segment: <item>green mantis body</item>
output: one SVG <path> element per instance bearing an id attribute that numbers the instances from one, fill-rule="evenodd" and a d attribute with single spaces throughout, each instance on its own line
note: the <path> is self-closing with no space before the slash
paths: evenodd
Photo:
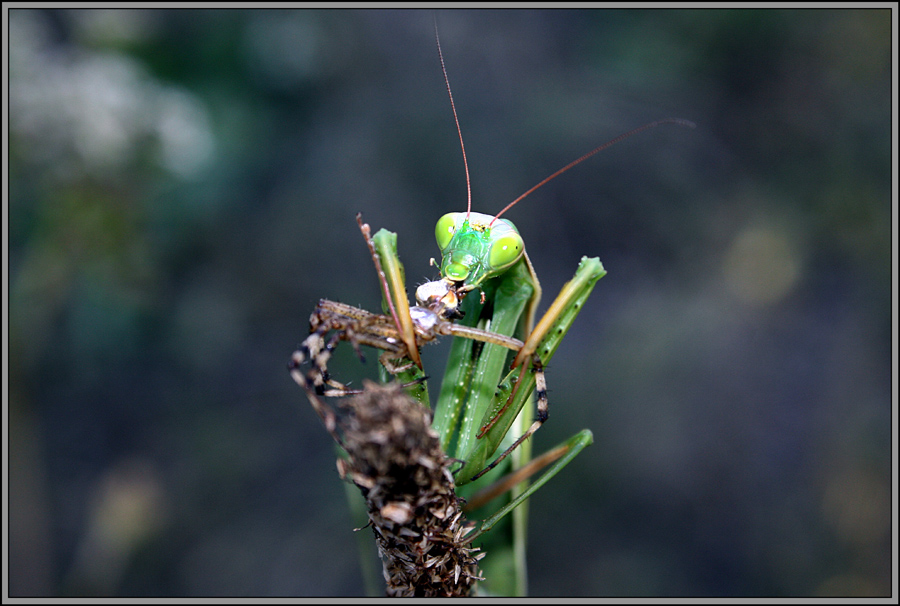
<path id="1" fill-rule="evenodd" d="M 433 425 L 441 436 L 442 445 L 448 455 L 467 462 L 455 475 L 458 486 L 477 479 L 510 430 L 514 420 L 535 389 L 538 373 L 526 372 L 550 360 L 597 280 L 606 273 L 598 259 L 583 258 L 573 280 L 567 283 L 536 330 L 532 330 L 532 317 L 540 295 L 540 289 L 523 248 L 519 247 L 517 256 L 500 271 L 486 272 L 480 281 L 449 286 L 454 298 L 461 299 L 461 304 L 452 310 L 453 314 L 464 314 L 458 325 L 476 329 L 454 340 L 435 410 Z M 403 282 L 391 280 L 391 272 L 402 277 L 402 266 L 396 256 L 396 236 L 382 229 L 372 241 L 382 266 L 394 266 L 394 272 L 385 271 L 390 301 L 386 307 L 406 297 L 405 290 L 394 290 L 393 285 Z M 423 330 L 411 313 L 404 317 L 397 314 L 398 334 L 405 334 L 407 324 L 412 332 Z M 420 300 L 420 305 L 410 309 L 414 312 L 430 309 L 447 310 L 442 304 Z M 477 297 L 464 297 L 477 287 L 482 290 L 484 302 Z M 490 230 L 484 230 L 486 242 L 491 242 Z M 401 379 L 416 380 L 414 373 Z M 530 423 L 523 423 L 522 434 Z"/>

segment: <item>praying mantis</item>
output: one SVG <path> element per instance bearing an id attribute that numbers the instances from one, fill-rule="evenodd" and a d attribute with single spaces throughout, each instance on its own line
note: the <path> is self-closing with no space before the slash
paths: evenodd
<path id="1" fill-rule="evenodd" d="M 303 387 L 329 433 L 343 446 L 336 415 L 319 397 L 357 394 L 331 378 L 325 365 L 340 339 L 382 350 L 380 360 L 389 373 L 407 380 L 413 396 L 427 408 L 429 400 L 417 359 L 419 347 L 443 335 L 461 337 L 455 341 L 465 346 L 449 357 L 448 367 L 457 370 L 444 378 L 442 393 L 450 381 L 462 380 L 437 407 L 431 427 L 439 433 L 442 448 L 449 457 L 465 462 L 455 475 L 456 486 L 482 486 L 475 481 L 502 462 L 511 452 L 523 452 L 522 444 L 546 420 L 546 391 L 541 360 L 550 360 L 594 286 L 606 272 L 597 258 L 583 258 L 574 278 L 565 285 L 544 320 L 531 333 L 528 341 L 466 324 L 452 322 L 448 319 L 469 316 L 471 323 L 496 329 L 498 324 L 471 321 L 479 316 L 435 300 L 430 307 L 409 307 L 403 283 L 403 268 L 396 253 L 396 235 L 383 229 L 371 238 L 370 227 L 356 216 L 374 261 L 390 315 L 379 315 L 344 304 L 322 299 L 311 317 L 311 334 L 293 355 L 289 366 L 295 381 Z M 511 498 L 482 521 L 479 531 L 467 540 L 475 541 L 511 512 L 522 516 L 524 502 L 592 442 L 592 433 L 585 429 L 529 464 L 523 464 L 505 478 L 470 497 L 470 508 L 477 508 L 512 489 Z M 514 420 L 537 389 L 539 418 L 522 434 L 509 431 Z M 524 593 L 524 558 L 516 555 L 516 571 L 507 587 L 495 581 L 491 586 L 494 593 Z M 475 419 L 485 408 L 480 440 L 475 434 L 467 435 L 465 423 L 456 431 L 455 422 L 466 399 L 464 419 Z M 503 301 L 504 290 L 529 290 L 516 283 L 497 283 L 495 278 L 480 288 L 493 288 L 484 300 Z M 512 370 L 500 381 L 508 351 L 527 362 L 512 364 Z M 466 291 L 452 284 L 446 289 L 451 301 L 465 300 Z M 490 465 L 483 465 L 500 446 L 516 438 Z M 524 481 L 544 467 L 548 468 L 531 486 L 524 487 Z M 501 318 L 499 326 L 519 324 L 518 319 Z M 521 529 L 510 534 L 524 536 L 524 519 L 513 524 Z M 516 297 L 520 313 L 530 297 Z M 478 353 L 470 345 L 475 342 L 484 345 Z M 300 371 L 307 362 L 312 367 L 307 373 Z M 524 544 L 512 551 L 524 555 Z M 409 346 L 404 342 L 404 334 L 409 334 Z M 479 424 L 467 423 L 477 432 Z"/>
<path id="2" fill-rule="evenodd" d="M 545 454 L 530 461 L 530 438 L 548 418 L 548 399 L 543 367 L 550 361 L 605 269 L 597 258 L 583 257 L 572 279 L 568 281 L 540 320 L 534 323 L 542 289 L 518 231 L 511 221 L 500 217 L 536 189 L 604 149 L 643 130 L 669 123 L 693 127 L 687 120 L 668 119 L 650 123 L 608 141 L 548 176 L 493 216 L 471 211 L 471 185 L 460 126 L 435 26 L 438 51 L 463 155 L 468 191 L 467 211 L 444 214 L 437 223 L 435 233 L 441 253 L 440 278 L 417 287 L 417 305 L 410 307 L 395 234 L 383 229 L 374 235 L 358 214 L 357 221 L 376 267 L 386 314 L 377 314 L 322 299 L 311 319 L 311 335 L 293 355 L 290 367 L 295 380 L 306 390 L 310 400 L 331 434 L 340 443 L 333 413 L 318 398 L 355 393 L 331 378 L 325 367 L 331 352 L 340 340 L 380 349 L 383 368 L 408 386 L 409 393 L 425 407 L 430 405 L 419 348 L 445 335 L 454 337 L 431 424 L 446 455 L 461 462 L 453 479 L 472 510 L 481 508 L 503 493 L 509 496 L 486 515 L 471 541 L 480 538 L 512 512 L 513 521 L 509 531 L 514 564 L 512 578 L 507 584 L 493 582 L 491 593 L 525 593 L 526 500 L 593 441 L 591 430 L 584 429 Z M 512 460 L 512 472 L 500 479 L 508 459 Z M 545 467 L 543 474 L 529 484 L 528 479 Z M 305 374 L 299 369 L 308 362 L 313 368 Z M 536 417 L 528 403 L 536 398 Z"/>

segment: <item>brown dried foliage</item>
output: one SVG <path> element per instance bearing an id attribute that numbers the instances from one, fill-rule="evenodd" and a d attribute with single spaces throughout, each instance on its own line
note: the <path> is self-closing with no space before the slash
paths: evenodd
<path id="1" fill-rule="evenodd" d="M 349 412 L 337 422 L 350 459 L 338 459 L 338 468 L 342 477 L 350 480 L 362 490 L 382 561 L 388 596 L 455 597 L 470 595 L 480 577 L 477 562 L 484 554 L 469 546 L 465 538 L 475 527 L 465 521 L 449 467 L 451 463 L 440 448 L 439 436 L 430 426 L 430 412 L 410 397 L 397 385 L 380 385 L 366 381 L 364 392 L 349 399 L 341 406 Z"/>

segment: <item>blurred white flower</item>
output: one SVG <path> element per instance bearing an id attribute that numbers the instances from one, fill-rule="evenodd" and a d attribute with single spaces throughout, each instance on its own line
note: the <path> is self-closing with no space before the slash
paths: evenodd
<path id="1" fill-rule="evenodd" d="M 157 81 L 135 60 L 113 51 L 73 51 L 67 47 L 50 45 L 46 23 L 28 11 L 16 11 L 10 14 L 10 131 L 19 141 L 19 155 L 26 163 L 49 167 L 60 177 L 81 173 L 96 175 L 120 170 L 139 158 L 150 143 L 154 160 L 167 171 L 183 178 L 190 177 L 209 164 L 215 153 L 215 143 L 206 109 L 194 95 L 180 88 Z"/>

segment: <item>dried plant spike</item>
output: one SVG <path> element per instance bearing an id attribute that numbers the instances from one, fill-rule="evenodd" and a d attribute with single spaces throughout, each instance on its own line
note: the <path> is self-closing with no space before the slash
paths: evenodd
<path id="1" fill-rule="evenodd" d="M 355 483 L 362 491 L 382 562 L 388 597 L 462 597 L 471 595 L 480 576 L 477 562 L 482 555 L 464 538 L 473 526 L 464 519 L 449 469 L 451 463 L 441 450 L 439 436 L 431 427 L 430 411 L 422 407 L 396 384 L 380 385 L 365 380 L 363 392 L 342 403 L 349 413 L 340 423 L 349 462 L 344 464 L 344 475 Z"/>

